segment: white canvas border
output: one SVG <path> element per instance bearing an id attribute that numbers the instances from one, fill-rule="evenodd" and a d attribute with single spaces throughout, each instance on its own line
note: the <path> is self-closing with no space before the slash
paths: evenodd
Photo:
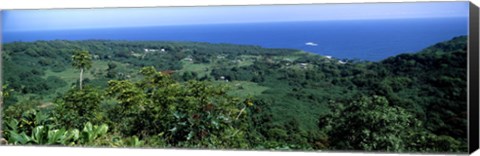
<path id="1" fill-rule="evenodd" d="M 205 6 L 228 5 L 243 5 L 276 4 L 300 4 L 323 3 L 365 3 L 388 2 L 431 2 L 432 0 L 295 0 L 227 0 L 178 0 L 174 1 L 168 0 L 92 0 L 13 0 L 0 0 L 0 10 L 11 9 L 41 9 L 64 8 L 93 8 L 116 7 L 145 7 L 168 6 Z M 339 155 L 337 156 L 358 155 L 366 156 L 373 155 L 418 155 L 427 156 L 427 154 L 408 154 L 364 153 L 332 152 L 295 152 L 241 151 L 207 150 L 193 150 L 187 149 L 183 150 L 175 149 L 137 149 L 115 148 L 83 148 L 61 147 L 24 146 L 23 146 L 0 146 L 0 155 L 35 155 L 39 154 L 58 155 L 80 156 L 91 155 L 113 155 L 117 156 L 126 155 L 140 155 L 144 156 L 149 155 L 175 155 L 216 156 L 225 155 L 234 156 L 247 155 L 251 156 L 270 155 L 284 156 L 291 155 L 299 156 L 322 155 Z M 433 0 L 438 2 L 443 1 L 468 1 L 466 0 Z M 469 0 L 477 5 L 480 5 L 479 0 Z M 480 155 L 478 151 L 473 155 Z"/>

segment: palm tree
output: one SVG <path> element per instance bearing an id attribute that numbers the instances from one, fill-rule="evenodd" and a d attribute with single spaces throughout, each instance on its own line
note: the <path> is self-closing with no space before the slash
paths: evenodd
<path id="1" fill-rule="evenodd" d="M 91 56 L 88 51 L 83 50 L 81 51 L 75 51 L 73 55 L 72 56 L 72 60 L 73 60 L 72 64 L 75 68 L 80 69 L 80 77 L 79 84 L 80 90 L 82 89 L 83 75 L 84 70 L 92 67 L 92 61 Z"/>

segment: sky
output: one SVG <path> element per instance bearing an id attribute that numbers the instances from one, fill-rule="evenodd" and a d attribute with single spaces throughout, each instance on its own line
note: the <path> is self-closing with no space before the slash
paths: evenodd
<path id="1" fill-rule="evenodd" d="M 39 10 L 2 10 L 2 32 L 52 30 L 77 29 L 103 28 L 134 27 L 180 25 L 239 23 L 276 22 L 339 20 L 391 19 L 426 18 L 459 17 L 468 17 L 468 2 L 418 2 L 416 3 L 382 3 L 340 4 L 293 5 L 277 5 L 273 6 L 269 5 L 257 6 L 221 6 L 199 7 L 167 7 L 145 8 L 112 8 L 80 9 L 61 9 Z"/>

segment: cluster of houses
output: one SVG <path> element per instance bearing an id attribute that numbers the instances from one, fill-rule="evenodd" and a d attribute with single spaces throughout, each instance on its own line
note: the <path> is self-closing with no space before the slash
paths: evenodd
<path id="1" fill-rule="evenodd" d="M 307 69 L 309 65 L 309 63 L 303 62 L 296 64 L 302 69 Z M 282 60 L 286 62 L 284 65 L 289 66 L 294 64 L 292 60 L 288 58 Z M 325 55 L 327 56 L 323 56 L 327 59 L 325 61 L 331 60 L 334 58 L 331 56 Z M 338 60 L 338 63 L 340 64 L 344 64 L 348 63 L 346 61 Z"/>
<path id="2" fill-rule="evenodd" d="M 346 64 L 347 62 L 340 60 L 337 62 L 341 64 Z"/>
<path id="3" fill-rule="evenodd" d="M 144 50 L 144 53 L 143 54 L 139 53 L 135 53 L 134 51 L 130 51 L 130 54 L 133 56 L 138 57 L 142 59 L 144 59 L 144 58 L 148 53 L 153 52 L 166 52 L 166 50 L 162 48 L 163 49 L 150 49 L 146 48 L 142 50 Z"/>
<path id="4" fill-rule="evenodd" d="M 217 55 L 217 59 L 225 59 L 226 57 L 226 55 Z"/>
<path id="5" fill-rule="evenodd" d="M 305 69 L 307 69 L 308 65 L 308 63 L 300 63 L 299 66 L 300 64 L 300 68 Z"/>
<path id="6" fill-rule="evenodd" d="M 225 76 L 220 76 L 220 78 L 218 79 L 225 81 L 225 82 L 229 82 L 228 78 L 227 80 Z"/>
<path id="7" fill-rule="evenodd" d="M 186 56 L 188 57 L 184 58 L 185 61 L 193 62 L 193 58 L 190 56 Z"/>
<path id="8" fill-rule="evenodd" d="M 337 62 L 340 64 L 345 64 L 348 62 L 340 60 Z M 332 56 L 325 55 L 327 56 L 324 56 L 328 59 L 332 59 Z"/>
<path id="9" fill-rule="evenodd" d="M 161 52 L 165 52 L 166 50 L 162 48 L 163 49 L 157 50 L 159 49 L 148 49 L 146 48 L 145 47 L 144 52 L 155 52 L 160 51 Z"/>

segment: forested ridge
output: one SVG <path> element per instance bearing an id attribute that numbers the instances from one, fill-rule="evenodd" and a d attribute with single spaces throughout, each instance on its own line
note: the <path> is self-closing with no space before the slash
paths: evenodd
<path id="1" fill-rule="evenodd" d="M 2 141 L 10 145 L 27 144 L 85 146 L 180 148 L 307 150 L 352 150 L 414 152 L 467 152 L 467 146 L 467 52 L 467 36 L 459 36 L 447 41 L 436 44 L 415 53 L 405 53 L 376 62 L 332 58 L 293 49 L 275 49 L 256 46 L 191 42 L 144 41 L 115 41 L 107 40 L 14 42 L 3 45 L 3 92 L 4 100 Z"/>

